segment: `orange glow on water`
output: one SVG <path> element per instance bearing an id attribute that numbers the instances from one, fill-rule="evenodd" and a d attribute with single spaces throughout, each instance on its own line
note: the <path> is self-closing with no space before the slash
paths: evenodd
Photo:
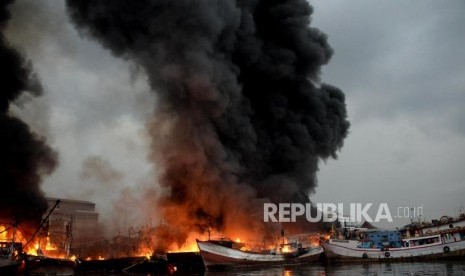
<path id="1" fill-rule="evenodd" d="M 290 270 L 284 270 L 283 272 L 283 276 L 291 276 L 292 275 L 292 271 Z"/>

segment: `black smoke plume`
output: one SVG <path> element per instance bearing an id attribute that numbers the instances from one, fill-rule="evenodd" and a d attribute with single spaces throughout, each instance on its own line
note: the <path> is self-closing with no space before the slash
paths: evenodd
<path id="1" fill-rule="evenodd" d="M 311 6 L 304 0 L 171 0 L 139 1 L 67 0 L 68 13 L 81 32 L 96 39 L 115 55 L 130 60 L 145 70 L 157 101 L 154 117 L 149 127 L 152 138 L 152 156 L 159 174 L 159 184 L 165 188 L 157 205 L 166 223 L 175 225 L 177 230 L 187 233 L 195 228 L 214 228 L 227 233 L 249 231 L 260 227 L 260 199 L 276 202 L 309 202 L 308 195 L 314 191 L 319 160 L 334 157 L 343 144 L 349 128 L 346 112 L 344 94 L 336 87 L 319 83 L 320 67 L 328 62 L 333 52 L 328 44 L 326 35 L 310 25 Z"/>
<path id="2" fill-rule="evenodd" d="M 42 95 L 42 88 L 37 78 L 32 71 L 31 66 L 16 50 L 9 45 L 4 36 L 3 32 L 10 17 L 8 7 L 13 1 L 0 0 L 0 129 L 1 133 L 0 138 L 0 219 L 11 222 L 33 227 L 42 217 L 47 208 L 47 204 L 40 186 L 43 176 L 52 172 L 57 163 L 56 153 L 45 143 L 44 139 L 32 132 L 26 123 L 11 115 L 9 111 L 10 105 L 24 93 L 29 93 L 35 96 Z"/>

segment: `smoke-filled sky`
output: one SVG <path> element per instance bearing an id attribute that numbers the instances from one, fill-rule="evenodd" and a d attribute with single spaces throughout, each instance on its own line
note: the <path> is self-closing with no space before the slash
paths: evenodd
<path id="1" fill-rule="evenodd" d="M 349 129 L 344 93 L 339 89 L 320 80 L 320 67 L 328 62 L 333 52 L 324 33 L 308 25 L 313 10 L 305 0 L 281 1 L 181 1 L 139 1 L 133 4 L 123 0 L 109 3 L 96 0 L 83 1 L 67 0 L 67 12 L 82 35 L 97 41 L 114 55 L 129 61 L 146 73 L 151 92 L 156 101 L 154 116 L 147 123 L 150 139 L 150 158 L 158 174 L 153 179 L 153 187 L 160 187 L 159 200 L 132 208 L 155 211 L 166 224 L 179 232 L 178 238 L 181 242 L 193 232 L 204 232 L 208 227 L 228 235 L 242 234 L 254 238 L 264 232 L 262 219 L 263 201 L 280 202 L 309 202 L 308 195 L 314 192 L 319 160 L 337 156 Z"/>
<path id="2" fill-rule="evenodd" d="M 465 173 L 462 168 L 465 161 L 465 116 L 464 105 L 465 55 L 461 52 L 465 42 L 464 17 L 461 13 L 464 7 L 462 1 L 439 2 L 435 1 L 355 1 L 315 0 L 310 2 L 314 7 L 312 25 L 326 33 L 334 54 L 328 65 L 323 66 L 321 79 L 342 89 L 345 94 L 351 127 L 338 158 L 321 164 L 316 193 L 311 200 L 317 202 L 387 202 L 393 208 L 423 204 L 426 217 L 433 218 L 444 214 L 455 215 L 455 210 L 464 205 Z M 137 196 L 140 187 L 150 187 L 154 174 L 152 166 L 149 162 L 150 140 L 144 124 L 151 116 L 156 101 L 150 94 L 145 72 L 133 63 L 115 57 L 99 43 L 80 36 L 66 14 L 65 4 L 60 1 L 18 0 L 12 7 L 12 17 L 6 32 L 7 38 L 21 49 L 30 58 L 45 91 L 44 96 L 24 102 L 17 110 L 17 114 L 31 125 L 32 129 L 46 136 L 50 144 L 60 153 L 60 164 L 54 173 L 46 179 L 43 188 L 47 195 L 94 200 L 101 212 L 105 213 L 110 203 L 124 194 Z M 131 197 L 125 197 L 126 203 L 131 201 Z"/>
<path id="3" fill-rule="evenodd" d="M 8 40 L 4 35 L 4 29 L 11 17 L 7 7 L 13 1 L 1 1 L 0 6 L 0 130 L 0 220 L 4 223 L 18 223 L 28 232 L 32 230 L 40 220 L 42 213 L 46 210 L 47 205 L 40 186 L 44 176 L 52 173 L 57 163 L 57 155 L 47 144 L 46 140 L 29 128 L 26 122 L 14 116 L 14 102 L 19 103 L 26 98 L 33 98 L 42 94 L 42 88 L 34 73 L 30 62 L 9 44 Z"/>

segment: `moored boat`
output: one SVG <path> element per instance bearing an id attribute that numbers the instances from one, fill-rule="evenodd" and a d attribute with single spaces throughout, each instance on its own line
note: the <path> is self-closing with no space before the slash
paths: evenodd
<path id="1" fill-rule="evenodd" d="M 22 244 L 18 242 L 10 241 L 0 241 L 0 271 L 1 275 L 16 271 L 19 266 L 20 266 L 21 262 Z"/>
<path id="2" fill-rule="evenodd" d="M 0 275 L 13 275 L 17 271 L 21 264 L 23 253 L 23 243 L 16 241 L 16 229 L 15 225 L 6 227 L 0 224 Z M 11 236 L 9 236 L 9 232 L 11 232 Z"/>
<path id="3" fill-rule="evenodd" d="M 74 275 L 74 270 L 76 266 L 76 262 L 69 259 L 59 258 L 54 258 L 43 256 L 26 255 L 24 258 L 25 264 L 25 271 L 27 275 Z"/>
<path id="4" fill-rule="evenodd" d="M 458 227 L 450 230 L 428 235 L 409 237 L 402 238 L 399 231 L 373 231 L 367 236 L 372 238 L 358 240 L 344 239 L 330 239 L 321 245 L 324 247 L 326 257 L 331 261 L 352 261 L 356 260 L 363 261 L 371 261 L 378 260 L 382 261 L 401 260 L 441 259 L 443 258 L 447 259 L 461 257 L 465 257 L 465 228 Z M 377 243 L 374 237 L 380 238 Z"/>
<path id="5" fill-rule="evenodd" d="M 255 252 L 234 248 L 234 242 L 230 241 L 217 241 L 213 240 L 207 241 L 201 241 L 197 240 L 197 244 L 200 250 L 200 254 L 207 270 L 218 268 L 237 267 L 245 266 L 268 265 L 291 264 L 305 263 L 318 260 L 323 250 L 321 246 L 311 246 L 304 248 L 297 248 L 288 252 L 278 252 L 274 251 L 262 252 Z"/>

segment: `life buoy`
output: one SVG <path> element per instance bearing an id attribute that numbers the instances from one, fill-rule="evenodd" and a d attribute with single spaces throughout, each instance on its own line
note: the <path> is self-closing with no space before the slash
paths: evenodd
<path id="1" fill-rule="evenodd" d="M 447 246 L 446 245 L 443 249 L 444 252 L 446 253 L 450 252 L 450 248 Z"/>
<path id="2" fill-rule="evenodd" d="M 384 256 L 385 254 L 385 258 L 386 256 L 387 258 L 390 257 L 390 252 L 385 252 Z"/>
<path id="3" fill-rule="evenodd" d="M 367 257 L 369 256 L 365 253 L 361 256 L 365 259 L 369 258 Z"/>

